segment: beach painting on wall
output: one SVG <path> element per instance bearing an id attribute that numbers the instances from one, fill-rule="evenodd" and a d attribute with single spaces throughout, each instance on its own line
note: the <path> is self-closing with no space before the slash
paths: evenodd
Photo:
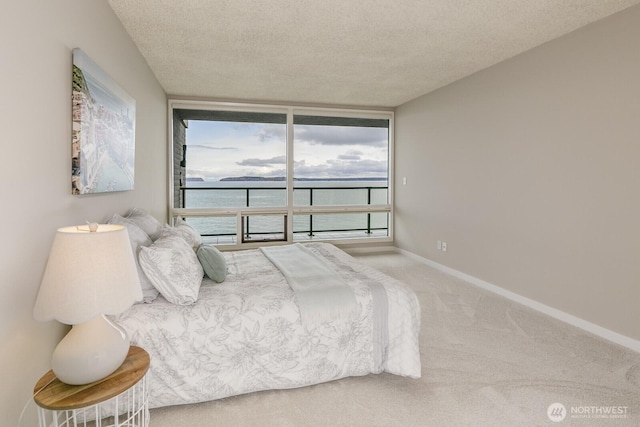
<path id="1" fill-rule="evenodd" d="M 134 186 L 135 144 L 135 122 L 136 106 L 135 101 L 103 71 L 81 49 L 73 49 L 72 102 L 72 194 L 85 194 L 132 190 Z"/>

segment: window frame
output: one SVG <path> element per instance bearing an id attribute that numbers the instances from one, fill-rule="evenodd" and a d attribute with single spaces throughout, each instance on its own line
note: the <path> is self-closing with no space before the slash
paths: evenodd
<path id="1" fill-rule="evenodd" d="M 213 216 L 236 217 L 237 230 L 235 244 L 220 245 L 228 250 L 241 249 L 248 249 L 271 244 L 294 243 L 293 222 L 294 216 L 300 214 L 304 215 L 338 213 L 388 213 L 388 236 L 378 236 L 335 239 L 316 237 L 312 241 L 321 241 L 336 244 L 388 243 L 394 240 L 394 114 L 393 110 L 375 109 L 357 109 L 337 107 L 323 107 L 269 104 L 173 99 L 168 99 L 168 167 L 170 175 L 168 181 L 168 214 L 171 221 L 178 216 L 185 218 L 194 217 L 208 217 Z M 227 111 L 286 114 L 286 194 L 286 205 L 282 207 L 193 208 L 182 208 L 174 206 L 175 201 L 174 122 L 174 109 L 196 110 Z M 293 193 L 294 189 L 294 115 L 349 118 L 380 119 L 389 120 L 388 137 L 388 166 L 387 185 L 388 197 L 387 204 L 365 205 L 298 206 L 294 205 Z M 242 217 L 256 215 L 272 215 L 275 214 L 286 215 L 286 239 L 272 242 L 267 240 L 256 242 L 244 242 L 242 234 Z"/>

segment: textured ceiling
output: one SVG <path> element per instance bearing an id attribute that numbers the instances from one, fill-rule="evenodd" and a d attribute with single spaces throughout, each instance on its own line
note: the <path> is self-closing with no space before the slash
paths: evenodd
<path id="1" fill-rule="evenodd" d="M 225 99 L 388 107 L 396 106 L 635 4 L 640 0 L 265 0 L 107 0 L 110 4 L 162 85 L 168 95 Z"/>

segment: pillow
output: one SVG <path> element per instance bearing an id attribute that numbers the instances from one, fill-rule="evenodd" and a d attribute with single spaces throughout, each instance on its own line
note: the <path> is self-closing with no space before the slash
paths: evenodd
<path id="1" fill-rule="evenodd" d="M 117 214 L 116 214 L 107 222 L 110 224 L 116 224 L 126 226 L 134 256 L 139 279 L 143 296 L 142 302 L 149 303 L 156 299 L 159 294 L 158 290 L 153 285 L 142 269 L 138 260 L 140 248 L 148 246 L 153 243 L 149 236 L 145 233 L 143 229 L 126 219 Z"/>
<path id="2" fill-rule="evenodd" d="M 191 226 L 185 221 L 180 217 L 176 217 L 174 229 L 181 235 L 185 241 L 191 245 L 195 252 L 202 243 L 202 236 Z"/>
<path id="3" fill-rule="evenodd" d="M 206 276 L 218 283 L 225 281 L 227 271 L 226 266 L 226 260 L 223 254 L 216 248 L 212 246 L 200 245 L 197 250 L 197 257 L 203 269 Z"/>
<path id="4" fill-rule="evenodd" d="M 179 305 L 187 305 L 196 302 L 204 273 L 202 268 L 192 248 L 179 236 L 164 234 L 150 246 L 140 248 L 139 259 L 142 269 L 156 288 L 169 302 Z"/>
<path id="5" fill-rule="evenodd" d="M 156 218 L 143 210 L 136 208 L 131 209 L 126 218 L 128 220 L 135 224 L 145 231 L 150 238 L 154 241 L 158 239 L 161 235 L 162 230 L 163 226 Z"/>

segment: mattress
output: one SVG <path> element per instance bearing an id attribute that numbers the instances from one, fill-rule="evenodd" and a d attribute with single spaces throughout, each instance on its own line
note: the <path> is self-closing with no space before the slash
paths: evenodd
<path id="1" fill-rule="evenodd" d="M 295 295 L 282 273 L 257 249 L 224 253 L 227 264 L 227 275 L 223 284 L 204 279 L 196 303 L 186 306 L 173 305 L 160 296 L 152 303 L 135 305 L 114 319 L 128 332 L 132 344 L 142 347 L 150 354 L 151 362 L 147 377 L 150 392 L 149 408 L 201 402 L 262 390 L 295 388 L 343 378 L 384 372 L 414 378 L 421 377 L 419 346 L 420 308 L 415 292 L 402 283 L 358 262 L 343 251 L 328 243 L 306 243 L 305 248 L 329 263 L 352 289 L 356 299 L 357 311 L 347 318 L 339 318 L 310 325 L 302 323 Z M 381 291 L 386 298 L 375 297 Z M 384 328 L 383 334 L 375 329 Z"/>

